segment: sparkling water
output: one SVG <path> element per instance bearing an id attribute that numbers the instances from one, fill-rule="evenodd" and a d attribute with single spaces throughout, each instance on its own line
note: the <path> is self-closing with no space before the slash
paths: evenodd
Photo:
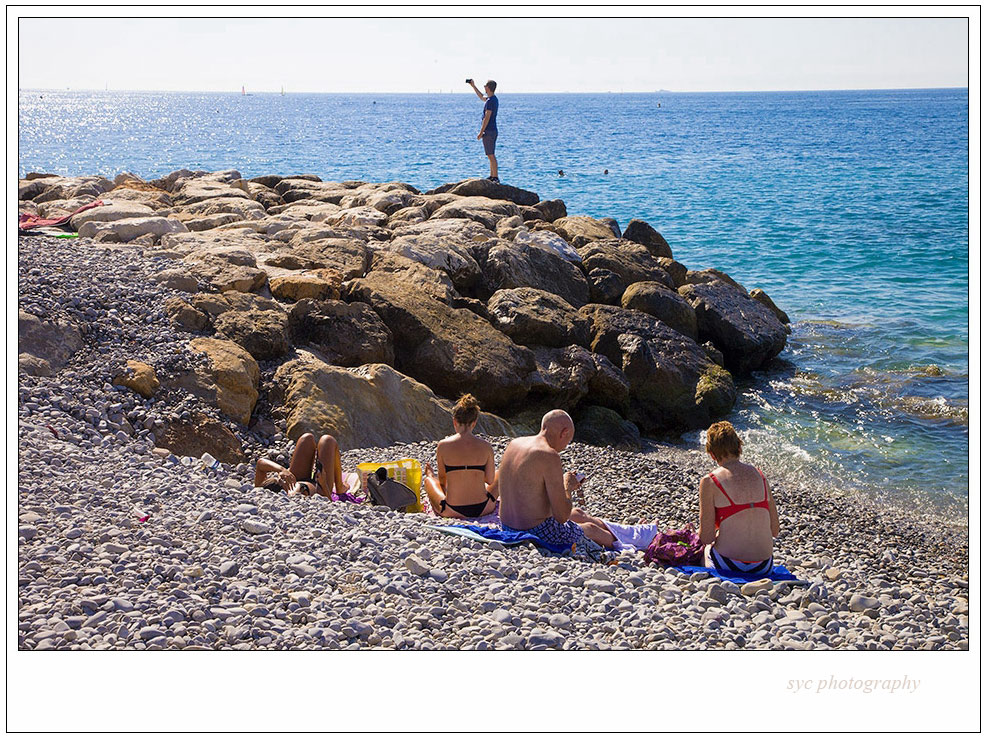
<path id="1" fill-rule="evenodd" d="M 694 94 L 512 94 L 503 83 L 498 118 L 500 180 L 565 201 L 571 214 L 646 219 L 667 238 L 677 258 L 692 269 L 721 268 L 747 287 L 765 289 L 794 321 L 789 343 L 776 366 L 740 383 L 741 395 L 731 418 L 746 435 L 746 453 L 770 473 L 806 480 L 825 494 L 837 487 L 891 502 L 923 505 L 965 517 L 968 488 L 968 98 L 966 89 L 944 90 Z M 489 172 L 477 134 L 483 105 L 473 94 L 359 95 L 20 91 L 19 172 L 114 175 L 125 170 L 150 179 L 177 169 L 238 169 L 243 175 L 315 173 L 325 180 L 405 181 L 423 189 Z M 683 436 L 681 443 L 696 447 L 699 434 Z"/>

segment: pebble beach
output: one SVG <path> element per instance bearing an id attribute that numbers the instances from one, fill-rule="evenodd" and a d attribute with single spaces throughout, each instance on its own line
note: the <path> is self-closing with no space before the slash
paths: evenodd
<path id="1" fill-rule="evenodd" d="M 968 531 L 930 515 L 879 505 L 835 490 L 799 488 L 768 470 L 783 528 L 774 556 L 800 579 L 800 584 L 760 582 L 743 586 L 645 565 L 641 553 L 621 553 L 611 566 L 543 554 L 529 546 L 502 548 L 446 535 L 429 528 L 437 518 L 271 493 L 252 486 L 252 461 L 262 454 L 286 462 L 292 444 L 274 420 L 249 426 L 226 422 L 251 463 L 203 465 L 202 460 L 160 453 L 153 436 L 166 417 L 221 416 L 175 387 L 147 400 L 114 382 L 115 373 L 135 355 L 154 365 L 159 376 L 186 371 L 197 359 L 183 350 L 188 337 L 169 323 L 164 302 L 179 293 L 150 279 L 170 262 L 142 245 L 34 236 L 19 239 L 18 307 L 45 322 L 69 321 L 83 327 L 82 344 L 63 369 L 47 376 L 18 376 L 18 648 L 27 650 L 288 649 L 611 649 L 968 650 Z M 697 480 L 708 470 L 703 455 L 645 440 L 639 453 L 573 443 L 563 456 L 567 468 L 591 474 L 580 503 L 588 512 L 614 521 L 656 520 L 663 528 L 697 521 Z M 344 473 L 361 462 L 413 457 L 424 462 L 434 459 L 434 442 L 343 450 Z M 261 362 L 258 415 L 263 416 L 274 364 Z M 499 456 L 509 439 L 489 437 Z"/>

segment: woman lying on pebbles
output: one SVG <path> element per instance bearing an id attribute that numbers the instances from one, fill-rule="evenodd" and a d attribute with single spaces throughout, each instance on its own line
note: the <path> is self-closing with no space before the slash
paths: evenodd
<path id="1" fill-rule="evenodd" d="M 436 451 L 438 475 L 434 474 L 430 464 L 426 465 L 423 485 L 433 510 L 441 516 L 461 519 L 481 517 L 493 513 L 498 506 L 494 487 L 496 468 L 493 448 L 489 443 L 474 436 L 473 431 L 479 418 L 480 406 L 474 395 L 466 394 L 461 397 L 452 411 L 453 425 L 456 433 L 439 442 Z"/>
<path id="2" fill-rule="evenodd" d="M 334 437 L 328 434 L 322 435 L 317 444 L 313 434 L 307 433 L 299 437 L 288 470 L 271 460 L 264 458 L 258 460 L 255 471 L 254 485 L 276 492 L 286 491 L 290 496 L 299 493 L 305 495 L 317 494 L 330 498 L 333 488 L 339 495 L 346 490 L 342 478 L 342 469 L 339 446 Z"/>
<path id="3" fill-rule="evenodd" d="M 758 575 L 768 574 L 773 568 L 773 538 L 779 535 L 779 519 L 774 500 L 763 473 L 755 467 L 740 461 L 741 441 L 732 425 L 724 421 L 712 424 L 707 431 L 706 451 L 719 466 L 700 480 L 699 495 L 700 522 L 699 536 L 706 548 L 706 566 L 727 574 Z"/>

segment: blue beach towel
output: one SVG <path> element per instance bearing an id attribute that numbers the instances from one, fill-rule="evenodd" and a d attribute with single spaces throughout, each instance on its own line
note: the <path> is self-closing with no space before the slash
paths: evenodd
<path id="1" fill-rule="evenodd" d="M 738 584 L 743 584 L 763 579 L 768 579 L 776 581 L 792 581 L 804 583 L 807 581 L 802 581 L 781 565 L 777 565 L 766 575 L 748 575 L 750 576 L 728 574 L 718 571 L 714 568 L 695 566 L 681 566 L 673 568 L 690 575 L 697 572 L 703 572 L 711 574 L 712 576 Z"/>
<path id="2" fill-rule="evenodd" d="M 432 525 L 428 527 L 445 533 L 462 536 L 472 539 L 489 543 L 495 541 L 507 546 L 519 545 L 527 542 L 531 542 L 552 552 L 557 553 L 568 552 L 570 548 L 547 543 L 535 535 L 525 532 L 495 528 L 480 525 L 460 524 L 439 525 L 439 526 Z"/>

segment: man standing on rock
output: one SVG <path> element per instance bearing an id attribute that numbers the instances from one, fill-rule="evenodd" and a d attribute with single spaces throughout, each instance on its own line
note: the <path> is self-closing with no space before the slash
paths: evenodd
<path id="1" fill-rule="evenodd" d="M 495 94 L 497 83 L 490 79 L 484 86 L 485 97 L 476 86 L 472 79 L 465 80 L 472 88 L 479 98 L 485 101 L 482 123 L 477 139 L 483 141 L 484 150 L 489 160 L 490 168 L 490 175 L 489 180 L 499 183 L 497 160 L 495 154 L 495 148 L 498 131 L 496 121 L 499 105 L 499 101 Z"/>
<path id="2" fill-rule="evenodd" d="M 563 410 L 552 410 L 543 417 L 539 435 L 512 440 L 503 455 L 497 475 L 500 499 L 500 516 L 503 528 L 531 533 L 546 542 L 570 549 L 584 535 L 603 547 L 612 547 L 615 538 L 610 531 L 591 522 L 577 523 L 570 518 L 574 511 L 570 495 L 582 485 L 582 478 L 572 473 L 563 473 L 560 454 L 573 439 L 574 425 L 569 415 Z"/>

